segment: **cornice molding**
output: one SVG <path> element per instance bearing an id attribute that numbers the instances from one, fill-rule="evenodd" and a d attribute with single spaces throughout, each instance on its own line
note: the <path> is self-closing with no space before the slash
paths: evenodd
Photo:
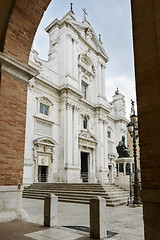
<path id="1" fill-rule="evenodd" d="M 67 21 L 69 20 L 64 19 L 60 20 L 56 19 L 50 24 L 49 25 L 49 26 L 45 28 L 47 29 L 45 29 L 47 33 L 50 33 L 52 28 L 57 27 L 60 29 L 62 29 L 64 26 L 69 27 L 70 27 L 71 30 L 75 32 L 80 40 L 90 49 L 97 55 L 102 57 L 106 63 L 107 61 L 108 63 L 109 59 L 107 55 L 106 57 L 102 52 L 99 51 L 101 50 L 94 49 L 96 48 L 92 46 L 82 35 L 77 29 L 72 22 Z"/>
<path id="2" fill-rule="evenodd" d="M 1 71 L 7 74 L 12 76 L 17 79 L 28 84 L 30 79 L 31 79 L 37 75 L 38 73 L 38 71 L 34 68 L 29 66 L 29 65 L 21 63 L 14 59 L 10 56 L 1 52 L 0 53 L 0 57 Z"/>

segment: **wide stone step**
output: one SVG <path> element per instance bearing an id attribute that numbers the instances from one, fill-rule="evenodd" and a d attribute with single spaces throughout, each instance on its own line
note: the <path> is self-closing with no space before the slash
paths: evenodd
<path id="1" fill-rule="evenodd" d="M 111 196 L 116 195 L 114 196 L 120 195 L 124 195 L 128 196 L 128 192 L 114 191 L 107 192 L 103 191 L 87 191 L 71 190 L 73 191 L 68 190 L 58 189 L 59 190 L 55 189 L 57 190 L 53 189 L 38 189 L 34 188 L 36 189 L 25 189 L 24 193 L 25 192 L 28 193 L 32 191 L 34 191 L 49 192 L 47 193 L 51 192 L 57 194 L 63 193 L 66 194 L 77 194 L 77 195 L 81 194 L 85 195 L 83 194 L 98 195 L 109 195 Z"/>
<path id="2" fill-rule="evenodd" d="M 38 191 L 44 192 L 42 191 L 49 192 L 64 193 L 73 194 L 71 193 L 83 194 L 87 194 L 85 193 L 90 194 L 106 194 L 106 192 L 104 191 L 83 191 L 73 190 L 75 191 L 71 190 L 73 191 L 67 190 L 62 190 L 64 189 L 60 190 L 48 189 L 27 189 L 23 192 Z"/>
<path id="3" fill-rule="evenodd" d="M 40 186 L 36 185 L 36 186 L 29 187 L 33 189 L 36 188 L 48 189 L 47 188 L 49 189 L 51 188 L 58 189 L 76 189 L 83 190 L 87 189 L 85 190 L 92 189 L 96 189 L 94 190 L 99 189 L 103 189 L 100 187 L 86 187 L 88 186 L 84 187 L 82 187 L 78 186 L 80 187 L 76 187 L 68 186 L 70 187 L 66 186 L 49 186 L 45 185 L 47 186 L 43 185 L 45 186 Z M 112 188 L 107 188 L 110 189 L 114 189 Z M 26 186 L 25 189 L 27 188 Z"/>
<path id="4" fill-rule="evenodd" d="M 80 197 L 82 196 L 62 196 L 64 195 L 60 196 L 61 195 L 57 196 L 59 201 L 61 199 L 71 200 L 75 199 L 73 200 L 79 200 L 79 201 L 83 200 L 84 201 L 88 201 L 88 204 L 91 198 L 90 196 L 90 198 L 86 196 Z M 105 197 L 107 204 L 108 202 L 112 203 L 115 203 L 121 201 L 127 202 L 127 198 L 125 198 L 119 197 L 121 198 L 117 198 L 107 199 Z M 48 195 L 44 194 L 40 194 L 42 195 L 38 194 L 31 194 L 30 196 L 41 199 L 43 199 Z M 25 197 L 25 198 L 29 196 L 24 196 L 26 195 L 22 196 Z"/>
<path id="5" fill-rule="evenodd" d="M 45 186 L 47 187 L 41 187 L 36 186 L 28 188 L 31 189 L 38 189 L 36 188 L 40 189 L 57 190 L 63 190 L 61 189 L 72 191 L 76 191 L 74 190 L 81 191 L 92 191 L 97 192 L 95 191 L 102 192 L 114 192 L 112 191 L 117 192 L 124 192 L 124 190 L 118 188 L 114 188 L 112 187 L 107 189 L 99 188 L 101 187 L 97 188 L 87 188 L 89 187 L 85 188 L 73 188 L 69 187 L 71 188 L 65 187 L 57 187 L 49 186 L 51 187 Z M 29 189 L 25 187 L 24 189 Z"/>
<path id="6" fill-rule="evenodd" d="M 84 195 L 82 196 L 78 195 L 80 196 L 74 195 L 62 195 L 64 194 L 60 195 L 58 195 L 54 194 L 58 197 L 58 199 L 66 198 L 64 199 L 71 199 L 84 200 L 88 200 L 88 204 L 90 200 L 90 199 L 95 196 L 98 196 L 96 195 Z M 129 197 L 119 196 L 110 197 L 106 196 L 101 196 L 105 198 L 107 202 L 112 202 L 110 201 L 115 202 L 120 201 L 124 200 L 122 201 L 127 201 L 127 198 Z M 32 197 L 34 196 L 39 198 L 42 197 L 43 197 L 43 199 L 49 194 L 44 193 L 34 192 L 32 193 L 29 194 L 29 195 L 25 193 L 23 195 L 24 198 L 29 196 L 33 196 Z"/>
<path id="7" fill-rule="evenodd" d="M 44 190 L 42 189 L 53 191 L 60 191 L 65 190 L 63 191 L 68 191 L 72 192 L 72 191 L 87 192 L 105 192 L 105 190 L 101 189 L 78 189 L 74 188 L 76 189 L 62 188 L 38 188 L 40 189 Z M 38 189 L 36 188 L 31 188 L 34 189 Z"/>
<path id="8" fill-rule="evenodd" d="M 90 198 L 79 197 L 79 198 L 73 196 L 71 197 L 58 196 L 58 201 L 71 202 L 81 203 L 82 205 L 82 203 L 89 204 L 90 202 Z M 116 199 L 112 199 L 111 201 L 107 201 L 106 199 L 106 205 L 109 206 L 113 206 L 125 204 L 127 203 L 127 199 L 125 198 L 121 199 L 123 198 L 120 198 Z M 40 199 L 40 200 L 44 200 L 47 195 L 44 194 L 44 195 L 31 194 L 29 197 L 27 196 L 25 196 L 25 198 Z"/>
<path id="9" fill-rule="evenodd" d="M 46 187 L 44 188 L 49 187 L 54 187 L 52 186 L 56 187 L 60 187 L 73 188 L 100 188 L 102 187 L 99 183 L 98 185 L 96 184 L 97 185 L 93 184 L 95 185 L 88 184 L 76 184 L 78 185 L 72 184 L 60 184 L 62 183 L 57 184 L 51 183 L 52 184 L 48 183 L 35 183 L 31 186 L 34 187 L 34 186 L 38 187 L 36 186 L 41 187 Z"/>
<path id="10" fill-rule="evenodd" d="M 36 189 L 38 190 L 34 189 L 36 190 L 30 189 L 32 190 L 25 190 L 25 192 L 23 194 L 24 197 L 24 194 L 28 194 L 32 193 L 35 194 L 33 193 L 41 194 L 54 193 L 55 195 L 62 196 L 73 196 L 71 195 L 78 196 L 88 196 L 86 197 L 90 198 L 94 196 L 101 196 L 107 198 L 105 199 L 109 199 L 119 197 L 128 197 L 128 194 L 126 193 L 122 194 L 116 193 L 117 194 L 112 194 L 96 192 L 87 192 L 89 193 L 83 192 L 79 193 L 78 191 L 76 192 L 77 191 L 72 192 L 66 191 L 58 191 L 42 190 Z"/>
<path id="11" fill-rule="evenodd" d="M 116 206 L 124 204 L 126 205 L 129 194 L 121 189 L 113 185 L 89 184 L 88 183 L 78 184 L 52 183 L 35 183 L 29 187 L 25 187 L 23 193 L 23 197 L 26 198 L 44 199 L 48 194 L 49 193 L 53 193 L 57 196 L 58 196 L 59 201 L 71 202 L 89 204 L 91 198 L 95 196 L 100 196 L 106 199 L 106 205 L 109 206 Z"/>

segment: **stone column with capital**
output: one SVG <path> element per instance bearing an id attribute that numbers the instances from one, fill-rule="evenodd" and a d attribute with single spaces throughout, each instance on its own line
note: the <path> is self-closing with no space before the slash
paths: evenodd
<path id="1" fill-rule="evenodd" d="M 78 106 L 74 106 L 74 110 L 73 108 L 74 113 L 74 117 L 73 121 L 74 119 L 73 125 L 74 123 L 73 141 L 73 146 L 74 144 L 73 151 L 74 151 L 73 154 L 73 165 L 77 166 L 78 168 L 78 114 L 79 108 Z"/>
<path id="2" fill-rule="evenodd" d="M 66 132 L 67 130 L 66 139 L 66 159 L 65 166 L 66 170 L 67 168 L 72 166 L 72 150 L 73 146 L 72 135 L 73 137 L 72 130 L 72 105 L 70 103 L 66 103 Z"/>
<path id="3" fill-rule="evenodd" d="M 104 136 L 103 127 L 103 121 L 100 117 L 99 119 L 99 170 L 102 170 L 104 167 L 104 154 L 103 143 L 104 145 L 103 140 Z"/>
<path id="4" fill-rule="evenodd" d="M 33 158 L 34 162 L 34 182 L 38 182 L 38 169 L 37 156 L 37 148 L 38 147 L 34 146 L 33 151 L 33 156 L 34 160 Z"/>
<path id="5" fill-rule="evenodd" d="M 108 149 L 107 134 L 107 121 L 104 121 L 104 166 L 105 170 L 109 171 L 108 170 Z"/>
<path id="6" fill-rule="evenodd" d="M 72 161 L 74 171 L 73 169 L 73 172 L 74 176 L 73 177 L 73 181 L 76 182 L 81 182 L 80 173 L 80 168 L 79 157 L 78 136 L 78 113 L 79 109 L 78 105 L 75 105 L 73 111 L 74 111 L 73 126 L 74 124 L 73 131 L 73 140 L 72 138 L 73 144 L 72 154 L 73 156 Z"/>
<path id="7" fill-rule="evenodd" d="M 105 121 L 100 117 L 98 121 L 99 122 L 98 127 L 98 140 L 99 144 L 98 151 L 98 164 L 99 180 L 101 182 L 106 182 L 107 180 L 107 167 L 105 161 L 106 161 L 106 157 L 105 155 L 106 153 L 105 146 L 106 148 L 105 137 L 106 139 L 105 134 L 105 126 L 104 128 Z"/>
<path id="8" fill-rule="evenodd" d="M 92 182 L 97 182 L 96 180 L 96 176 L 95 172 L 96 174 L 95 163 L 95 149 L 93 149 L 92 152 L 92 172 L 93 170 L 92 175 L 93 175 L 92 178 Z"/>

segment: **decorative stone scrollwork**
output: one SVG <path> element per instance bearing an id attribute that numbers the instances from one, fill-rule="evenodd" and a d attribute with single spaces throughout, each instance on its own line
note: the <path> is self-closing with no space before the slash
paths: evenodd
<path id="1" fill-rule="evenodd" d="M 39 102 L 49 106 L 53 106 L 54 104 L 46 97 L 41 97 L 37 99 L 39 100 Z"/>
<path id="2" fill-rule="evenodd" d="M 93 62 L 89 56 L 88 58 L 89 52 L 90 54 L 90 49 L 87 49 L 86 53 L 80 54 L 78 60 L 78 64 L 80 71 L 84 73 L 86 75 L 90 77 L 90 76 L 94 77 L 95 75 L 95 68 Z"/>
<path id="3" fill-rule="evenodd" d="M 54 47 L 58 44 L 60 39 L 58 37 L 51 42 L 52 46 L 53 47 Z"/>
<path id="4" fill-rule="evenodd" d="M 74 104 L 70 102 L 66 102 L 66 109 L 74 110 L 75 111 L 79 111 L 79 106 Z"/>
<path id="5" fill-rule="evenodd" d="M 94 135 L 88 131 L 87 132 L 82 130 L 80 134 L 79 132 L 79 139 L 81 139 L 94 142 L 97 143 L 97 138 L 94 136 L 96 135 Z"/>
<path id="6" fill-rule="evenodd" d="M 112 153 L 108 153 L 108 156 L 109 162 L 115 161 L 117 157 L 117 155 L 116 154 L 111 152 Z"/>
<path id="7" fill-rule="evenodd" d="M 102 123 L 107 125 L 108 123 L 108 121 L 100 117 L 99 116 L 99 120 L 98 118 L 99 122 L 103 122 Z"/>
<path id="8" fill-rule="evenodd" d="M 76 105 L 75 107 L 74 105 L 74 109 L 77 113 L 78 112 L 80 108 L 78 108 L 80 107 Z"/>
<path id="9" fill-rule="evenodd" d="M 29 81 L 28 88 L 29 86 L 29 90 L 33 90 L 33 89 L 35 86 L 35 82 L 34 78 L 31 78 Z"/>
<path id="10" fill-rule="evenodd" d="M 68 109 L 72 110 L 73 106 L 72 108 L 72 103 L 66 102 L 66 111 Z"/>
<path id="11" fill-rule="evenodd" d="M 78 39 L 73 37 L 71 34 L 69 34 L 66 36 L 70 39 L 71 39 L 72 42 L 78 44 Z"/>

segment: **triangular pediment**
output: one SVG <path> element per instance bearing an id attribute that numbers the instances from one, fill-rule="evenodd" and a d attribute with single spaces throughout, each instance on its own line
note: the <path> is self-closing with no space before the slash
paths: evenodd
<path id="1" fill-rule="evenodd" d="M 94 135 L 88 131 L 81 131 L 83 132 L 79 133 L 79 139 L 81 139 L 89 141 L 96 143 L 97 143 L 97 138 L 94 136 L 96 135 Z"/>
<path id="2" fill-rule="evenodd" d="M 36 139 L 33 141 L 34 146 L 35 145 L 40 145 L 38 144 L 53 146 L 53 148 L 56 144 L 57 145 L 56 141 L 54 140 L 50 137 L 41 137 Z"/>
<path id="3" fill-rule="evenodd" d="M 102 54 L 108 59 L 108 57 L 102 45 L 102 44 L 101 40 L 100 42 L 94 30 L 93 29 L 93 28 L 90 23 L 86 20 L 82 22 L 82 23 L 75 20 L 70 20 L 71 24 L 73 24 L 73 25 L 81 34 L 96 51 L 101 53 Z"/>
<path id="4" fill-rule="evenodd" d="M 99 40 L 90 23 L 86 20 L 82 22 L 77 21 L 74 16 L 74 13 L 70 11 L 60 20 L 56 19 L 52 22 L 49 25 L 45 30 L 49 33 L 50 32 L 56 27 L 57 27 L 60 29 L 64 26 L 70 26 L 77 34 L 78 32 L 79 37 L 83 39 L 83 41 L 86 41 L 88 45 L 92 48 L 98 53 L 102 54 L 105 59 L 105 61 L 108 61 L 108 57 L 102 45 L 102 42 Z"/>

